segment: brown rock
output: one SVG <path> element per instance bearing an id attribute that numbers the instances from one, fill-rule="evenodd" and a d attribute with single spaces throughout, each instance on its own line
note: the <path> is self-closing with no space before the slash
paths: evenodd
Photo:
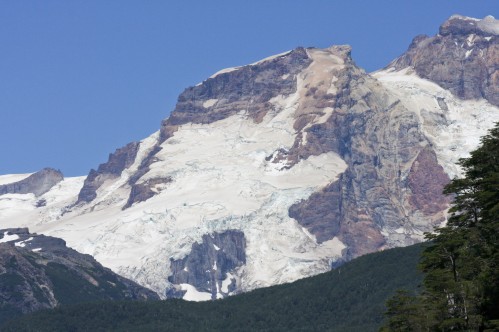
<path id="1" fill-rule="evenodd" d="M 427 148 L 421 151 L 411 167 L 407 181 L 408 186 L 411 190 L 410 202 L 413 207 L 427 215 L 432 215 L 438 212 L 445 210 L 451 202 L 451 198 L 447 196 L 443 195 L 443 190 L 450 180 L 448 176 L 444 171 L 442 166 L 439 165 L 434 151 Z"/>

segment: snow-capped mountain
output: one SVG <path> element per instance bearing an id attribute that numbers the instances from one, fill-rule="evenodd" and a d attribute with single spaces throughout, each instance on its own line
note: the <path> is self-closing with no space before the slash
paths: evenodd
<path id="1" fill-rule="evenodd" d="M 162 296 L 173 296 L 191 300 L 214 299 L 264 286 L 288 282 L 329 270 L 334 265 L 366 253 L 422 241 L 423 233 L 444 222 L 450 199 L 441 194 L 444 185 L 461 171 L 454 164 L 478 145 L 479 139 L 499 118 L 498 64 L 499 60 L 498 21 L 489 16 L 483 20 L 454 16 L 443 24 L 437 37 L 415 37 L 408 51 L 384 69 L 370 75 L 354 64 L 348 46 L 333 46 L 326 49 L 300 48 L 265 59 L 250 65 L 222 70 L 196 86 L 188 88 L 179 96 L 175 110 L 162 123 L 159 131 L 139 142 L 131 143 L 111 154 L 108 161 L 89 173 L 87 177 L 65 179 L 55 183 L 46 191 L 15 192 L 17 181 L 24 181 L 29 175 L 0 177 L 0 224 L 4 227 L 29 227 L 33 231 L 62 238 L 72 247 L 95 258 L 118 273 L 156 291 Z"/>

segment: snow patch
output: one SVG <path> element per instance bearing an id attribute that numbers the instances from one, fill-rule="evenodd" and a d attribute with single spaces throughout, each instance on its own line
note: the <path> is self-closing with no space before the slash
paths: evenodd
<path id="1" fill-rule="evenodd" d="M 221 70 L 217 72 L 208 78 L 214 78 L 219 75 L 226 73 L 232 72 L 237 70 L 241 68 L 242 67 L 229 67 L 231 68 L 226 68 Z M 199 85 L 203 83 L 198 84 Z"/>
<path id="2" fill-rule="evenodd" d="M 449 18 L 449 20 L 454 19 L 458 19 L 462 20 L 473 21 L 477 22 L 481 20 L 476 18 L 461 15 L 455 14 Z"/>
<path id="3" fill-rule="evenodd" d="M 207 292 L 200 292 L 193 286 L 189 284 L 180 284 L 182 290 L 185 290 L 186 292 L 183 297 L 184 300 L 191 301 L 197 301 L 195 302 L 202 301 L 206 301 L 211 300 L 211 294 Z"/>
<path id="4" fill-rule="evenodd" d="M 25 247 L 27 242 L 31 242 L 29 241 L 33 240 L 33 237 L 31 237 L 23 241 L 15 242 L 15 246 L 20 247 Z"/>
<path id="5" fill-rule="evenodd" d="M 4 231 L 3 237 L 4 238 L 0 239 L 0 243 L 4 243 L 12 241 L 19 239 L 19 236 L 16 234 L 9 235 L 7 231 L 5 233 Z"/>
<path id="6" fill-rule="evenodd" d="M 206 108 L 212 107 L 214 105 L 218 102 L 218 99 L 208 99 L 210 100 L 206 100 L 203 104 L 203 107 Z"/>
<path id="7" fill-rule="evenodd" d="M 475 34 L 471 34 L 467 37 L 466 41 L 469 48 L 470 47 L 474 45 L 474 41 L 476 36 Z"/>
<path id="8" fill-rule="evenodd" d="M 264 62 L 268 61 L 281 57 L 288 55 L 290 52 L 291 54 L 291 50 L 284 52 L 274 55 L 267 57 L 256 62 L 250 64 L 250 66 L 252 66 L 260 64 Z"/>
<path id="9" fill-rule="evenodd" d="M 287 51 L 282 53 L 270 56 L 256 62 L 250 64 L 249 66 L 252 66 L 260 64 L 264 62 L 272 60 L 286 55 L 290 53 L 292 51 Z M 214 78 L 219 75 L 235 71 L 243 67 L 244 66 L 238 66 L 236 67 L 231 67 L 223 69 L 217 72 L 208 78 Z M 203 83 L 198 84 L 199 85 Z"/>
<path id="10" fill-rule="evenodd" d="M 229 290 L 228 288 L 232 282 L 233 277 L 231 273 L 227 273 L 227 274 L 226 278 L 222 281 L 221 290 L 223 292 L 227 294 L 228 292 L 229 294 Z"/>

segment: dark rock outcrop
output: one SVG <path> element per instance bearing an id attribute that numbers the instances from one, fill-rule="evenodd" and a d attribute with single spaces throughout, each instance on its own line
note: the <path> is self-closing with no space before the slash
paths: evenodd
<path id="1" fill-rule="evenodd" d="M 0 195 L 9 194 L 25 194 L 32 193 L 36 196 L 42 195 L 50 190 L 51 188 L 64 179 L 63 175 L 60 171 L 50 168 L 45 168 L 31 175 L 27 177 L 27 178 L 17 182 L 1 185 L 0 186 Z"/>
<path id="2" fill-rule="evenodd" d="M 342 208 L 341 185 L 341 180 L 331 184 L 319 192 L 315 193 L 308 199 L 292 205 L 289 210 L 289 216 L 299 221 L 301 225 L 307 228 L 311 233 L 315 235 L 318 242 L 323 242 L 330 239 L 339 234 L 342 222 L 343 213 Z"/>
<path id="3" fill-rule="evenodd" d="M 228 230 L 222 233 L 216 233 L 209 235 L 204 235 L 200 244 L 196 242 L 192 246 L 191 251 L 187 256 L 182 259 L 176 260 L 171 260 L 171 267 L 172 275 L 168 277 L 168 281 L 177 286 L 168 292 L 166 297 L 182 297 L 186 292 L 180 289 L 177 285 L 184 284 L 189 284 L 195 287 L 198 291 L 210 293 L 213 299 L 217 299 L 217 295 L 227 296 L 235 290 L 237 281 L 235 278 L 231 278 L 230 283 L 225 290 L 222 284 L 227 278 L 229 273 L 246 263 L 246 242 L 243 232 L 235 230 Z"/>
<path id="4" fill-rule="evenodd" d="M 107 299 L 122 300 L 126 299 L 137 300 L 159 299 L 157 294 L 129 280 L 117 275 L 101 265 L 91 255 L 85 255 L 67 247 L 64 240 L 48 236 L 29 233 L 28 228 L 18 228 L 14 229 L 0 229 L 0 312 L 6 310 L 19 313 L 26 313 L 47 308 L 52 308 L 60 304 L 69 304 L 88 301 L 94 301 Z"/>
<path id="5" fill-rule="evenodd" d="M 117 149 L 114 153 L 110 154 L 107 162 L 100 165 L 97 170 L 92 169 L 89 173 L 79 194 L 78 199 L 75 205 L 82 203 L 88 203 L 94 200 L 97 196 L 97 189 L 107 180 L 116 178 L 120 176 L 123 170 L 132 165 L 135 160 L 140 144 L 137 142 L 132 142 L 121 148 Z"/>
<path id="6" fill-rule="evenodd" d="M 142 202 L 152 197 L 162 190 L 157 190 L 158 186 L 165 185 L 171 182 L 173 180 L 169 177 L 165 178 L 156 178 L 147 180 L 141 183 L 134 183 L 131 187 L 130 194 L 126 204 L 124 205 L 123 210 L 130 207 L 135 203 Z"/>
<path id="7" fill-rule="evenodd" d="M 469 99 L 485 98 L 493 105 L 499 106 L 499 66 L 498 62 L 499 54 L 499 36 L 490 29 L 487 29 L 487 25 L 498 21 L 491 17 L 487 17 L 481 21 L 465 17 L 453 16 L 440 27 L 440 33 L 434 37 L 420 36 L 415 38 L 406 53 L 392 62 L 388 66 L 398 70 L 410 67 L 414 69 L 418 75 L 434 82 L 447 89 L 460 98 Z"/>

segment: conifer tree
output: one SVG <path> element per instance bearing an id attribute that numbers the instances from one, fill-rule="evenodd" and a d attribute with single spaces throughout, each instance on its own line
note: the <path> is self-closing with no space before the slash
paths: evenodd
<path id="1" fill-rule="evenodd" d="M 431 243 L 423 253 L 420 267 L 425 274 L 422 293 L 416 297 L 397 295 L 387 303 L 387 313 L 388 321 L 381 331 L 499 331 L 499 122 L 488 134 L 482 138 L 480 147 L 471 153 L 470 157 L 462 159 L 458 163 L 463 168 L 464 178 L 454 179 L 446 186 L 444 193 L 453 196 L 454 201 L 450 211 L 451 215 L 445 227 L 437 228 L 434 233 L 425 235 Z"/>

